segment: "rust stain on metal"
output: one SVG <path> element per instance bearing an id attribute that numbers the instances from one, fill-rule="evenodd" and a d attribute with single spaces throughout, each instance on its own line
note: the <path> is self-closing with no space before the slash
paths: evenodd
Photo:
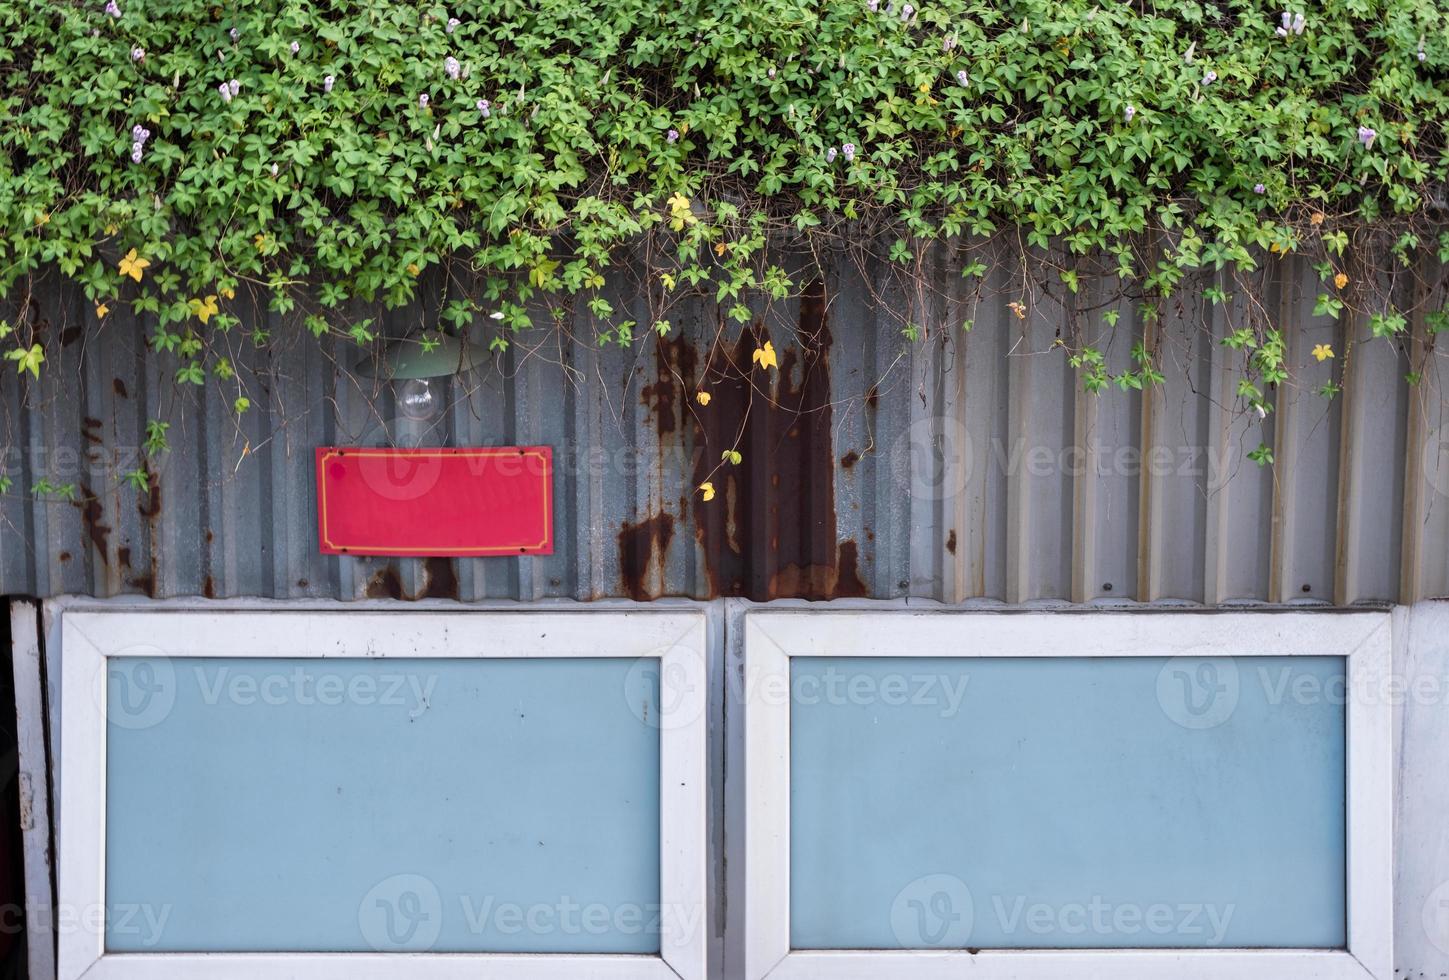
<path id="1" fill-rule="evenodd" d="M 108 542 L 112 528 L 103 522 L 104 510 L 99 499 L 88 486 L 82 485 L 82 498 L 74 504 L 80 512 L 83 527 L 103 564 L 109 564 Z"/>
<path id="2" fill-rule="evenodd" d="M 397 569 L 390 565 L 379 569 L 369 579 L 365 588 L 365 595 L 369 598 L 380 598 L 403 599 L 405 595 Z"/>
<path id="3" fill-rule="evenodd" d="M 425 582 L 417 598 L 438 598 L 457 599 L 459 595 L 459 588 L 455 565 L 452 560 L 442 557 L 425 558 L 423 566 Z"/>
<path id="4" fill-rule="evenodd" d="M 688 341 L 681 337 L 675 340 L 658 339 L 655 346 L 656 381 L 641 390 L 641 403 L 652 410 L 658 434 L 662 437 L 675 433 L 682 424 L 681 414 L 687 401 L 689 388 L 694 382 L 697 369 L 697 354 Z"/>
<path id="5" fill-rule="evenodd" d="M 957 537 L 956 530 L 953 528 L 949 531 L 945 546 L 948 552 L 953 555 L 956 553 L 957 545 Z"/>
<path id="6" fill-rule="evenodd" d="M 416 593 L 409 593 L 403 586 L 400 572 L 395 565 L 387 565 L 374 572 L 364 587 L 364 594 L 369 598 L 385 598 L 408 601 L 430 598 L 459 598 L 459 588 L 456 567 L 452 560 L 442 557 L 430 557 L 423 560 L 423 583 Z M 305 588 L 308 583 L 304 578 L 298 581 L 298 586 Z"/>
<path id="7" fill-rule="evenodd" d="M 651 577 L 662 583 L 665 579 L 666 555 L 674 534 L 675 517 L 667 513 L 661 513 L 637 524 L 625 523 L 617 536 L 623 589 L 632 599 L 643 600 L 658 598 L 659 591 L 651 587 Z M 650 576 L 651 569 L 657 569 L 657 576 Z"/>
<path id="8" fill-rule="evenodd" d="M 143 496 L 139 497 L 137 505 L 140 515 L 153 523 L 160 515 L 162 507 L 161 502 L 161 490 L 158 477 L 150 469 L 149 463 L 143 462 L 141 468 L 147 479 L 149 492 Z"/>
<path id="9" fill-rule="evenodd" d="M 848 470 L 852 468 L 860 460 L 860 454 L 852 449 L 844 455 L 840 461 L 841 467 Z"/>
<path id="10" fill-rule="evenodd" d="M 733 345 L 721 342 L 709 352 L 700 386 L 712 392 L 709 408 L 696 414 L 694 485 L 712 479 L 718 494 L 711 503 L 694 497 L 694 514 L 711 595 L 741 596 L 759 600 L 791 597 L 817 599 L 869 593 L 858 571 L 858 550 L 854 542 L 838 542 L 834 492 L 835 471 L 829 361 L 831 343 L 824 283 L 812 282 L 802 292 L 796 343 L 780 347 L 778 371 L 767 372 L 754 366 L 752 354 L 769 337 L 760 323 L 743 332 Z M 736 448 L 743 456 L 740 465 L 717 468 L 721 451 Z"/>
<path id="11" fill-rule="evenodd" d="M 118 397 L 125 398 L 129 398 L 128 390 L 122 379 L 118 377 L 113 377 L 113 391 Z"/>

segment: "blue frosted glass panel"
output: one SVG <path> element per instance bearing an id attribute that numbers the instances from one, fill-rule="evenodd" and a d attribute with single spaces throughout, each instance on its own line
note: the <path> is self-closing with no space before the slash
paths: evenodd
<path id="1" fill-rule="evenodd" d="M 792 663 L 791 820 L 791 941 L 795 948 L 916 948 L 1344 947 L 1346 941 L 1344 660 L 1340 657 L 1207 659 L 795 658 Z"/>
<path id="2" fill-rule="evenodd" d="M 110 662 L 106 847 L 107 947 L 114 951 L 354 951 L 391 950 L 652 953 L 659 951 L 659 732 L 643 719 L 657 717 L 657 675 L 626 659 L 340 660 L 124 659 Z"/>

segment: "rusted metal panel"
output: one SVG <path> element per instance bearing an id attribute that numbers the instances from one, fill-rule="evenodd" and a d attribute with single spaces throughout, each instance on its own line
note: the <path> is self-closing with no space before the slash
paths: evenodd
<path id="1" fill-rule="evenodd" d="M 242 317 L 273 339 L 259 348 L 242 329 L 224 339 L 237 379 L 196 389 L 173 384 L 174 363 L 145 349 L 151 324 L 114 313 L 102 322 L 74 289 L 39 290 L 36 313 L 49 360 L 39 382 L 7 372 L 0 381 L 0 462 L 14 487 L 0 498 L 0 593 L 413 599 L 913 596 L 953 601 L 1405 602 L 1449 593 L 1449 432 L 1442 361 L 1422 315 L 1401 348 L 1368 337 L 1368 324 L 1314 317 L 1315 274 L 1303 260 L 1271 262 L 1254 275 L 1289 337 L 1289 355 L 1301 380 L 1271 394 L 1278 411 L 1264 419 L 1243 411 L 1235 393 L 1243 359 L 1220 342 L 1252 310 L 1243 295 L 1209 304 L 1201 290 L 1211 283 L 1233 292 L 1228 275 L 1191 277 L 1154 323 L 1085 263 L 1080 293 L 1063 290 L 1047 267 L 1023 273 L 990 243 L 979 254 L 990 270 L 983 280 L 961 278 L 959 258 L 919 255 L 920 280 L 841 262 L 787 301 L 752 300 L 750 321 L 737 324 L 710 302 L 676 305 L 668 338 L 600 345 L 588 313 L 522 337 L 481 371 L 453 379 L 446 417 L 410 439 L 452 445 L 543 443 L 556 448 L 557 549 L 552 556 L 427 561 L 319 555 L 310 459 L 314 446 L 398 440 L 390 388 L 352 372 L 365 352 L 338 338 L 317 339 L 258 304 Z M 1084 394 L 1058 340 L 1102 344 L 1111 372 L 1129 369 L 1134 338 L 1146 338 L 1167 381 L 1156 390 Z M 1418 307 L 1443 305 L 1445 271 L 1430 266 L 1381 285 Z M 1333 343 L 1345 374 L 1345 395 L 1329 402 L 1313 392 L 1331 370 L 1310 356 L 1318 342 Z M 431 321 L 435 300 L 382 316 L 378 325 L 394 336 Z M 649 302 L 621 287 L 607 298 L 647 331 Z M 170 451 L 144 459 L 147 420 L 167 421 Z M 74 501 L 28 492 L 39 480 L 77 485 Z M 750 356 L 768 338 L 779 352 L 779 371 L 760 370 Z M 154 490 L 137 493 L 124 474 L 140 465 L 154 469 Z M 1262 469 L 1245 457 L 1261 440 L 1274 448 L 1277 465 Z M 238 419 L 230 404 L 241 393 L 253 407 Z M 706 504 L 696 488 L 708 479 L 718 495 Z M 744 456 L 737 466 L 720 460 L 729 448 Z"/>

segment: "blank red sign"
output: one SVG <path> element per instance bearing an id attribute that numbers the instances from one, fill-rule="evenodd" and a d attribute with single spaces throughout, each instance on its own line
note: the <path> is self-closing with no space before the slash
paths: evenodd
<path id="1" fill-rule="evenodd" d="M 477 448 L 395 448 L 323 447 L 316 450 L 320 549 L 323 553 L 401 556 L 485 556 L 553 553 L 552 486 L 552 456 L 550 446 Z"/>

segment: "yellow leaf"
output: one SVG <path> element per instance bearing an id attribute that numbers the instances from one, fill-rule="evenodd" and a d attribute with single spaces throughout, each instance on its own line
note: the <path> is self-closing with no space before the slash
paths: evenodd
<path id="1" fill-rule="evenodd" d="M 224 288 L 220 290 L 220 295 L 230 300 L 235 298 L 235 290 L 231 288 Z"/>
<path id="2" fill-rule="evenodd" d="M 695 397 L 697 403 L 702 406 L 707 406 L 709 403 L 712 397 L 710 393 L 705 391 L 698 391 Z"/>
<path id="3" fill-rule="evenodd" d="M 133 248 L 119 262 L 119 270 L 122 275 L 128 275 L 138 282 L 142 280 L 144 271 L 150 264 L 149 260 L 138 256 L 137 250 Z"/>
<path id="4" fill-rule="evenodd" d="M 192 313 L 204 324 L 208 322 L 209 318 L 219 312 L 216 295 L 208 295 L 204 299 L 194 298 L 188 301 L 188 305 Z"/>
<path id="5" fill-rule="evenodd" d="M 41 213 L 35 220 L 35 225 L 38 227 L 43 226 L 49 223 L 51 219 L 49 213 Z"/>
<path id="6" fill-rule="evenodd" d="M 923 82 L 918 87 L 918 91 L 923 94 L 929 93 L 930 89 L 930 84 Z"/>
<path id="7" fill-rule="evenodd" d="M 101 303 L 96 305 L 95 312 L 98 319 L 103 318 L 108 314 L 109 310 L 108 305 Z"/>
<path id="8" fill-rule="evenodd" d="M 711 501 L 715 495 L 715 491 L 712 482 L 706 481 L 699 486 L 702 496 L 702 500 L 706 502 Z"/>
<path id="9" fill-rule="evenodd" d="M 668 200 L 671 214 L 670 221 L 670 228 L 676 231 L 681 231 L 686 227 L 697 223 L 698 219 L 694 216 L 689 199 L 676 191 Z"/>
<path id="10" fill-rule="evenodd" d="M 1317 344 L 1312 351 L 1312 355 L 1320 362 L 1335 356 L 1331 346 L 1324 344 Z"/>
<path id="11" fill-rule="evenodd" d="M 261 252 L 265 250 L 267 246 L 267 236 L 259 233 L 254 238 L 254 244 L 257 251 Z"/>
<path id="12" fill-rule="evenodd" d="M 1320 226 L 1326 218 L 1323 212 L 1314 212 L 1310 218 L 1310 224 L 1315 227 Z"/>
<path id="13" fill-rule="evenodd" d="M 1026 315 L 1026 309 L 1025 305 L 1019 302 L 1011 302 L 1008 305 L 1013 314 L 1019 319 L 1024 319 Z"/>
<path id="14" fill-rule="evenodd" d="M 1335 276 L 1334 281 L 1336 287 L 1341 290 L 1349 283 L 1349 277 L 1344 273 L 1340 272 Z"/>
<path id="15" fill-rule="evenodd" d="M 716 244 L 714 250 L 717 256 L 723 256 L 723 255 L 727 249 L 727 243 L 721 242 Z"/>
<path id="16" fill-rule="evenodd" d="M 753 353 L 752 358 L 753 362 L 767 369 L 773 367 L 779 368 L 775 349 L 770 341 L 766 341 L 762 347 L 756 349 Z"/>

